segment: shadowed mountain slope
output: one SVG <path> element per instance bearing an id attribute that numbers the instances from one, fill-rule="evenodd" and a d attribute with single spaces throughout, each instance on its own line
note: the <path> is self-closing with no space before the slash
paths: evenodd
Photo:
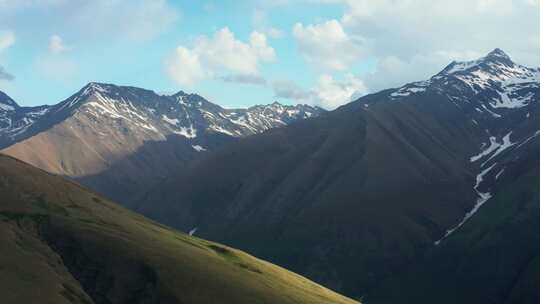
<path id="1" fill-rule="evenodd" d="M 197 228 L 197 235 L 238 247 L 282 265 L 353 297 L 370 296 L 390 279 L 410 271 L 409 265 L 421 260 L 439 244 L 442 248 L 474 222 L 477 212 L 485 212 L 483 205 L 493 203 L 507 182 L 526 172 L 518 164 L 539 134 L 540 70 L 525 67 L 515 63 L 503 51 L 496 49 L 483 58 L 469 62 L 454 62 L 430 79 L 369 95 L 325 115 L 244 139 L 204 158 L 153 190 L 139 203 L 139 211 L 157 220 L 187 231 Z"/>

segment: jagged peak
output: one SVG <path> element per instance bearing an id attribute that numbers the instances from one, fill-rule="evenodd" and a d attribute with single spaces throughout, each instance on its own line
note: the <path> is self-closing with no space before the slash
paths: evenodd
<path id="1" fill-rule="evenodd" d="M 152 93 L 159 96 L 155 91 L 139 87 L 133 86 L 122 85 L 118 85 L 110 83 L 94 82 L 90 82 L 80 90 L 84 94 L 99 92 L 107 94 L 108 93 L 120 93 L 124 92 L 125 93 L 129 93 L 134 94 L 132 93 L 139 92 Z"/>
<path id="2" fill-rule="evenodd" d="M 167 96 L 176 97 L 181 96 L 185 96 L 189 95 L 189 94 L 182 90 L 178 91 L 177 93 L 170 95 Z"/>
<path id="3" fill-rule="evenodd" d="M 436 75 L 449 75 L 453 74 L 466 72 L 471 70 L 486 69 L 486 68 L 491 69 L 498 66 L 513 67 L 517 65 L 511 60 L 509 55 L 502 50 L 498 48 L 496 48 L 485 56 L 480 58 L 476 60 L 466 61 L 453 61 L 438 74 Z"/>
<path id="4" fill-rule="evenodd" d="M 496 48 L 485 56 L 484 59 L 494 59 L 498 60 L 501 59 L 508 60 L 512 61 L 511 60 L 510 56 L 501 49 L 500 48 Z"/>
<path id="5" fill-rule="evenodd" d="M 116 85 L 107 83 L 93 82 L 89 82 L 84 88 L 83 86 L 83 90 L 86 89 L 94 90 L 99 91 L 107 91 L 111 89 L 112 88 L 117 87 Z"/>

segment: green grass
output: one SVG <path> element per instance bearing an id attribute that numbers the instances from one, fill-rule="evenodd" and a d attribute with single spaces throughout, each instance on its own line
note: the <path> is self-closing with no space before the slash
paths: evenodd
<path id="1" fill-rule="evenodd" d="M 232 248 L 189 236 L 153 222 L 103 199 L 78 185 L 36 169 L 11 158 L 0 156 L 0 175 L 2 179 L 0 186 L 0 292 L 2 303 L 158 303 L 325 303 L 351 303 L 355 302 L 291 272 Z"/>

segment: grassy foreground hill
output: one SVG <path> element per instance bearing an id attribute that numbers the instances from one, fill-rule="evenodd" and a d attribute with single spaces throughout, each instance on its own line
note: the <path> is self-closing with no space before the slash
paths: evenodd
<path id="1" fill-rule="evenodd" d="M 110 202 L 72 182 L 44 172 L 12 158 L 0 155 L 0 295 L 3 303 L 218 303 L 357 303 L 298 275 L 234 249 L 185 235 L 155 223 Z"/>

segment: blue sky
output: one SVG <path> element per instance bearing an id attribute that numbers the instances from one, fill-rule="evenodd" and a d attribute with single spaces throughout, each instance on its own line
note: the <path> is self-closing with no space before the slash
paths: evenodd
<path id="1" fill-rule="evenodd" d="M 197 93 L 225 107 L 243 107 L 277 100 L 286 103 L 309 103 L 333 108 L 363 94 L 412 81 L 424 79 L 437 72 L 452 60 L 467 60 L 479 57 L 496 47 L 502 48 L 523 64 L 539 66 L 540 32 L 536 23 L 540 18 L 540 2 L 536 0 L 405 1 L 329 0 L 176 1 L 163 0 L 0 0 L 0 88 L 22 105 L 54 104 L 66 98 L 91 81 L 104 82 L 148 88 L 160 93 L 173 93 L 180 90 Z"/>

